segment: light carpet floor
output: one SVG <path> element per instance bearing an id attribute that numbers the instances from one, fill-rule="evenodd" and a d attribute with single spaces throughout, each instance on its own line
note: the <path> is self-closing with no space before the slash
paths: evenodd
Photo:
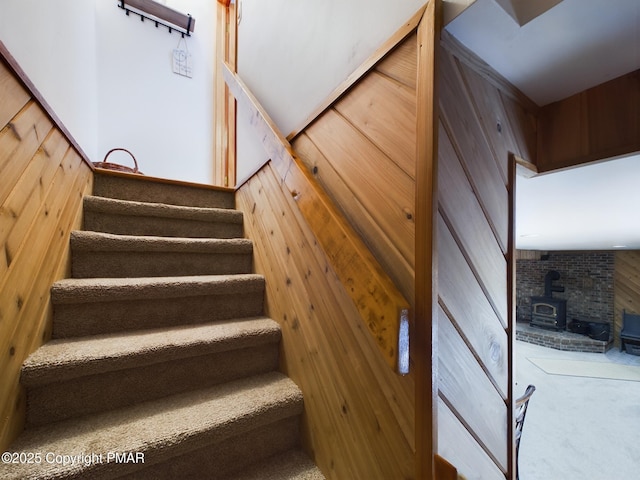
<path id="1" fill-rule="evenodd" d="M 542 370 L 549 374 L 616 380 L 636 381 L 640 381 L 640 367 L 623 365 L 607 362 L 599 362 L 578 360 L 528 357 L 527 359 Z"/>
<path id="2" fill-rule="evenodd" d="M 530 358 L 550 358 L 559 360 L 613 363 L 640 367 L 640 356 L 635 356 L 613 349 L 604 354 L 565 352 L 517 341 L 515 349 L 516 357 L 516 395 L 522 394 L 529 383 L 536 385 L 536 390 L 530 402 L 520 446 L 520 480 L 592 480 L 639 479 L 640 459 L 638 453 L 640 439 L 640 382 L 599 378 L 549 374 L 528 360 Z"/>

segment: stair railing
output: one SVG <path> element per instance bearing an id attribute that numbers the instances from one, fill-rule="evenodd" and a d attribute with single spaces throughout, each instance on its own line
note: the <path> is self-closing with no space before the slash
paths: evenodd
<path id="1" fill-rule="evenodd" d="M 296 156 L 290 144 L 239 76 L 225 63 L 223 67 L 223 77 L 239 106 L 250 113 L 250 122 L 255 129 L 280 179 L 281 188 L 294 198 L 302 215 L 314 233 L 333 268 L 358 310 L 361 318 L 388 364 L 398 373 L 405 374 L 409 372 L 409 303 L 399 291 L 335 204 L 312 176 L 301 160 Z"/>

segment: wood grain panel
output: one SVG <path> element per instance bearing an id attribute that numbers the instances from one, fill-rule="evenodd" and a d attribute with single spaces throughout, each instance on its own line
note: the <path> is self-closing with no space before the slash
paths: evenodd
<path id="1" fill-rule="evenodd" d="M 439 270 L 438 285 L 440 301 L 452 317 L 476 356 L 490 376 L 492 381 L 506 400 L 508 393 L 508 344 L 505 330 L 459 248 L 443 220 L 441 216 L 437 226 L 438 236 L 438 258 Z"/>
<path id="2" fill-rule="evenodd" d="M 416 89 L 417 53 L 417 35 L 413 33 L 377 64 L 375 68 L 378 72 L 382 73 L 414 90 Z"/>
<path id="3" fill-rule="evenodd" d="M 322 118 L 312 124 L 305 132 L 341 176 L 344 181 L 385 233 L 397 247 L 409 264 L 414 264 L 414 246 L 415 230 L 413 218 L 414 214 L 414 181 L 399 168 L 364 136 L 335 111 L 330 110 L 325 113 Z"/>
<path id="4" fill-rule="evenodd" d="M 513 153 L 517 154 L 523 159 L 535 165 L 538 160 L 537 146 L 538 134 L 538 122 L 537 109 L 533 110 L 518 102 L 500 90 L 501 101 L 509 120 L 510 127 L 517 144 L 517 148 Z"/>
<path id="5" fill-rule="evenodd" d="M 506 252 L 507 244 L 508 218 L 506 207 L 508 203 L 507 191 L 505 187 L 495 160 L 487 142 L 460 78 L 456 60 L 452 57 L 443 52 L 441 56 L 440 73 L 441 94 L 440 96 L 441 120 L 448 131 L 455 132 L 455 147 L 461 162 L 469 173 L 474 189 L 478 194 L 478 199 L 489 220 L 503 251 Z"/>
<path id="6" fill-rule="evenodd" d="M 4 180 L 0 186 L 0 203 L 4 203 L 11 189 L 24 170 L 35 153 L 53 126 L 51 121 L 37 103 L 31 102 L 20 111 L 0 133 L 0 177 Z"/>
<path id="7" fill-rule="evenodd" d="M 443 310 L 439 308 L 438 321 L 438 345 L 439 351 L 438 382 L 440 395 L 465 424 L 503 471 L 507 471 L 507 432 L 508 422 L 506 405 L 465 343 Z"/>
<path id="8" fill-rule="evenodd" d="M 499 89 L 485 81 L 479 74 L 463 63 L 459 63 L 459 67 L 472 101 L 482 128 L 490 144 L 494 158 L 502 175 L 505 184 L 507 184 L 508 166 L 509 152 L 520 154 L 518 147 L 512 132 L 507 114 L 503 106 Z"/>
<path id="9" fill-rule="evenodd" d="M 331 193 L 334 200 L 346 217 L 358 232 L 393 281 L 412 306 L 414 303 L 414 274 L 413 265 L 408 263 L 396 246 L 384 233 L 374 219 L 345 183 L 340 176 L 305 133 L 303 133 L 294 140 L 293 146 L 299 157 L 325 190 Z"/>
<path id="10" fill-rule="evenodd" d="M 541 172 L 577 165 L 611 157 L 640 151 L 640 69 L 542 108 L 539 113 L 538 160 L 538 167 Z"/>
<path id="11" fill-rule="evenodd" d="M 614 342 L 616 347 L 620 347 L 620 340 L 619 336 L 622 328 L 622 312 L 625 310 L 630 313 L 635 313 L 640 314 L 640 251 L 619 251 L 615 253 L 614 290 Z"/>
<path id="12" fill-rule="evenodd" d="M 0 98 L 2 101 L 0 104 L 0 129 L 3 129 L 6 125 L 29 100 L 30 96 L 18 81 L 10 70 L 0 61 Z"/>
<path id="13" fill-rule="evenodd" d="M 468 480 L 505 480 L 505 475 L 478 444 L 465 427 L 453 413 L 441 398 L 438 404 L 438 423 L 439 427 L 438 446 L 440 454 L 456 466 L 458 473 Z"/>
<path id="14" fill-rule="evenodd" d="M 383 358 L 377 354 L 377 347 L 361 324 L 357 311 L 297 208 L 296 202 L 280 184 L 278 177 L 269 163 L 237 192 L 237 206 L 245 212 L 245 233 L 255 240 L 254 253 L 256 271 L 266 276 L 266 303 L 268 314 L 282 325 L 283 331 L 281 364 L 283 369 L 301 388 L 305 396 L 304 434 L 306 445 L 327 478 L 413 478 L 413 376 L 399 377 L 387 368 Z"/>
<path id="15" fill-rule="evenodd" d="M 340 279 L 348 288 L 348 292 L 360 313 L 362 320 L 377 343 L 381 353 L 391 368 L 400 373 L 406 374 L 409 369 L 408 328 L 408 302 L 397 289 L 361 239 L 326 193 L 321 188 L 299 158 L 295 154 L 291 146 L 240 78 L 225 65 L 224 72 L 225 79 L 238 102 L 250 112 L 251 122 L 261 139 L 263 146 L 271 158 L 282 184 L 295 199 L 300 212 L 313 231 Z"/>
<path id="16" fill-rule="evenodd" d="M 363 134 L 391 160 L 401 168 L 409 177 L 413 178 L 415 174 L 416 104 L 415 89 L 411 89 L 374 71 L 365 77 L 341 100 L 335 104 L 334 108 Z"/>
<path id="17" fill-rule="evenodd" d="M 22 430 L 25 412 L 25 396 L 19 381 L 21 366 L 26 357 L 50 337 L 52 312 L 49 300 L 51 283 L 67 275 L 69 268 L 69 236 L 71 230 L 81 226 L 81 199 L 84 193 L 90 193 L 92 184 L 92 169 L 63 128 L 42 103 L 39 94 L 22 86 L 32 87 L 15 64 L 0 62 L 0 102 L 4 127 L 0 132 L 0 285 L 0 416 L 0 450 L 4 450 Z M 6 59 L 5 47 L 0 43 L 0 53 Z"/>
<path id="18" fill-rule="evenodd" d="M 470 184 L 457 156 L 445 131 L 441 127 L 439 139 L 439 169 L 438 174 L 440 202 L 440 209 L 446 221 L 450 223 L 455 236 L 460 244 L 469 263 L 505 328 L 507 324 L 507 274 L 505 257 L 498 244 L 479 204 L 473 188 Z"/>

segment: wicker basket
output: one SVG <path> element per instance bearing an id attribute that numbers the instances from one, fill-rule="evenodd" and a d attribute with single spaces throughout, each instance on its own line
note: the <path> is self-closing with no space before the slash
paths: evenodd
<path id="1" fill-rule="evenodd" d="M 113 170 L 129 173 L 138 174 L 142 175 L 142 172 L 139 171 L 137 162 L 134 155 L 129 151 L 123 148 L 114 148 L 109 151 L 102 162 L 93 162 L 93 165 L 98 168 Z M 108 162 L 109 155 L 116 151 L 123 151 L 129 154 L 133 160 L 134 164 L 134 168 L 114 163 Z"/>

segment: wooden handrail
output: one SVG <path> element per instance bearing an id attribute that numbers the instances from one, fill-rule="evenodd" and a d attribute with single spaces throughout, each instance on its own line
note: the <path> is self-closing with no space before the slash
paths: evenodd
<path id="1" fill-rule="evenodd" d="M 355 304 L 365 325 L 372 336 L 388 364 L 398 373 L 407 374 L 409 369 L 409 336 L 408 321 L 409 303 L 398 290 L 368 249 L 362 240 L 294 152 L 290 144 L 240 78 L 224 63 L 223 68 L 224 78 L 239 106 L 250 113 L 250 122 L 257 131 L 264 147 L 281 179 L 281 187 L 295 199 L 302 215 L 316 236 L 337 275 Z"/>

